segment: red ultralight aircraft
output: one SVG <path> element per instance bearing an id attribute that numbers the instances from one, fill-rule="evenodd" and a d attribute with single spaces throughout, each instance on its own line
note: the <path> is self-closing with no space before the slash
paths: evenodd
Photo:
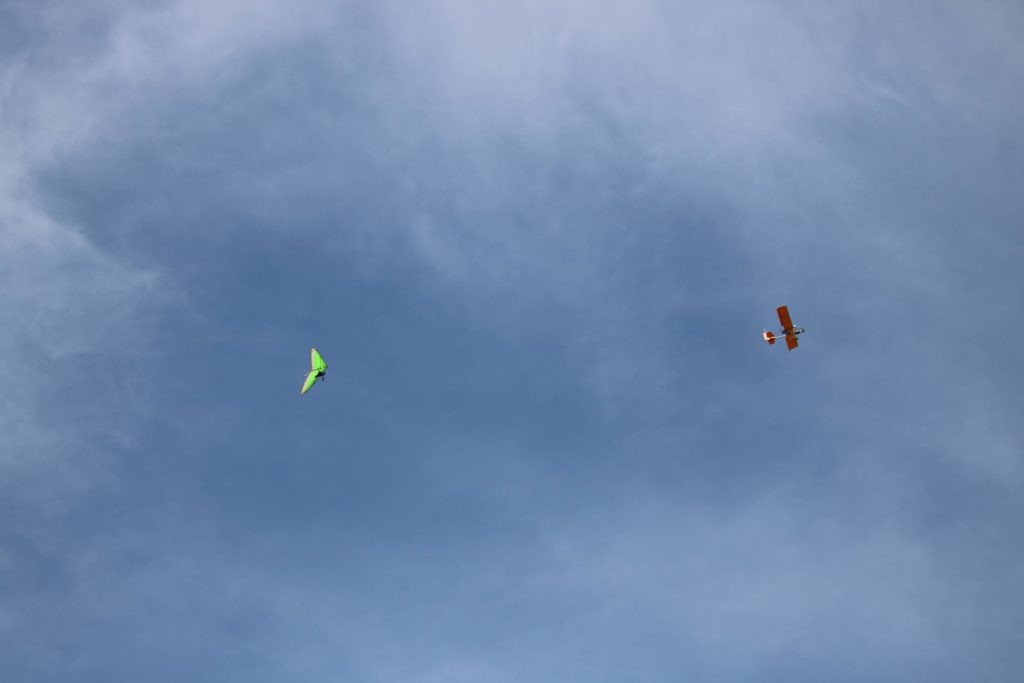
<path id="1" fill-rule="evenodd" d="M 787 306 L 782 306 L 777 309 L 778 316 L 783 329 L 778 335 L 768 330 L 764 330 L 763 338 L 770 345 L 774 344 L 777 338 L 784 337 L 789 351 L 799 346 L 797 336 L 805 332 L 803 328 L 794 327 L 788 310 Z"/>

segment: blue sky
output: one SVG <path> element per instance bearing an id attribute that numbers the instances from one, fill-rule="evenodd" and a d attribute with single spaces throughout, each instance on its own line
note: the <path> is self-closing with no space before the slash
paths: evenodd
<path id="1" fill-rule="evenodd" d="M 94 3 L 0 2 L 0 603 L 0 676 L 6 681 L 366 681 L 370 682 L 1019 680 L 1024 597 L 1021 314 L 1024 9 L 1012 2 L 538 2 L 106 1 Z M 796 353 L 759 341 L 782 303 L 809 332 Z M 298 397 L 311 344 L 330 362 L 328 381 Z"/>

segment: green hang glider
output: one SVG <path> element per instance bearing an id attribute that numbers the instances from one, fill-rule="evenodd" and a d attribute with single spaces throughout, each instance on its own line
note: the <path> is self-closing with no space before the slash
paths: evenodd
<path id="1" fill-rule="evenodd" d="M 311 348 L 311 369 L 307 375 L 301 390 L 299 394 L 304 394 L 316 383 L 317 379 L 323 380 L 327 369 L 327 365 L 322 356 L 315 348 Z"/>

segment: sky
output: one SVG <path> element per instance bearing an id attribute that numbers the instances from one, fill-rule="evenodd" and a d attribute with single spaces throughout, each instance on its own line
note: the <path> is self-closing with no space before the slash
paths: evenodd
<path id="1" fill-rule="evenodd" d="M 624 1 L 101 0 L 93 3 L 0 0 L 0 679 L 14 683 L 141 681 L 444 683 L 744 681 L 1019 681 L 1024 664 L 1024 367 L 1018 347 L 1024 332 L 1024 145 L 1024 5 L 1007 1 L 788 2 Z M 795 352 L 759 339 L 784 303 L 807 332 Z M 298 396 L 313 345 L 331 366 L 325 382 Z"/>

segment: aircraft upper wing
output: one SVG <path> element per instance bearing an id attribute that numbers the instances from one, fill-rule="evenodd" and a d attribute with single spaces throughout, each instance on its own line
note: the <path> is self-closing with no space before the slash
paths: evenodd
<path id="1" fill-rule="evenodd" d="M 783 329 L 787 333 L 794 328 L 787 306 L 782 306 L 777 309 L 778 316 Z"/>

